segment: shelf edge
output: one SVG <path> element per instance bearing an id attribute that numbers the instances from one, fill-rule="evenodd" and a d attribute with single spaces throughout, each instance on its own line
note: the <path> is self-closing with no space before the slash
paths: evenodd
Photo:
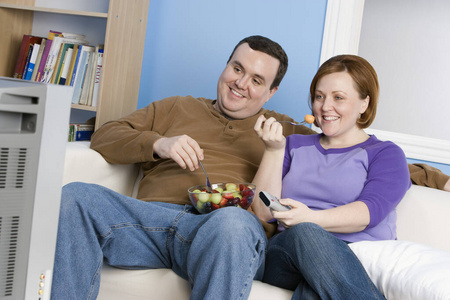
<path id="1" fill-rule="evenodd" d="M 72 15 L 91 17 L 106 18 L 108 17 L 108 13 L 91 12 L 85 11 L 67 10 L 42 7 L 38 7 L 22 5 L 14 5 L 10 4 L 0 3 L 0 8 L 6 8 L 22 10 L 26 10 L 38 12 L 53 13 Z"/>
<path id="2" fill-rule="evenodd" d="M 97 107 L 93 106 L 82 105 L 76 104 L 71 104 L 71 108 L 76 109 L 84 110 L 87 111 L 91 111 L 95 112 L 97 111 Z"/>

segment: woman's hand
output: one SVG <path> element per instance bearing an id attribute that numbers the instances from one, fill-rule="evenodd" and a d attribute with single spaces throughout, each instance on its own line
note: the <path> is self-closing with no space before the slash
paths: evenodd
<path id="1" fill-rule="evenodd" d="M 350 233 L 362 231 L 366 228 L 370 221 L 370 213 L 366 204 L 361 201 L 356 201 L 343 205 L 332 208 L 320 210 L 313 210 L 301 202 L 291 199 L 286 198 L 284 199 L 280 199 L 280 204 L 291 206 L 291 210 L 282 212 L 272 211 L 273 217 L 277 219 L 285 228 L 289 228 L 299 223 L 308 222 L 314 223 L 322 227 L 329 232 L 344 233 Z"/>
<path id="2" fill-rule="evenodd" d="M 257 134 L 262 140 L 266 146 L 266 150 L 271 151 L 280 150 L 285 148 L 286 140 L 283 134 L 283 129 L 281 124 L 277 122 L 277 120 L 271 117 L 267 120 L 262 114 L 257 120 L 255 124 L 254 129 Z"/>
<path id="3" fill-rule="evenodd" d="M 274 218 L 276 218 L 281 225 L 286 228 L 289 228 L 297 224 L 305 222 L 312 222 L 312 214 L 314 214 L 314 211 L 304 204 L 298 201 L 287 198 L 284 199 L 280 199 L 280 203 L 291 207 L 290 211 L 276 211 L 272 210 L 272 214 Z"/>

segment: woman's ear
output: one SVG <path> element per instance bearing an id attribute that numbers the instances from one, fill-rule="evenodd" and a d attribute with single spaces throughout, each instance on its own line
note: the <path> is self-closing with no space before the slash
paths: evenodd
<path id="1" fill-rule="evenodd" d="M 363 114 L 367 109 L 369 105 L 370 101 L 370 96 L 368 96 L 364 99 L 360 101 L 362 101 L 361 105 L 360 114 Z"/>

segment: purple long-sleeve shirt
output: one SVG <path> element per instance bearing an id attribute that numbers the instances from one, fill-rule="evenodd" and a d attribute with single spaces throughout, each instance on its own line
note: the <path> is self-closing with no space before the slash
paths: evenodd
<path id="1" fill-rule="evenodd" d="M 319 142 L 321 134 L 316 135 L 291 135 L 287 137 L 286 150 L 283 169 L 282 198 L 291 198 L 303 203 L 313 210 L 321 210 L 339 206 L 359 200 L 366 204 L 370 213 L 370 222 L 364 231 L 346 234 L 332 233 L 337 237 L 345 241 L 352 242 L 367 240 L 377 240 L 396 239 L 396 213 L 395 209 L 411 185 L 408 168 L 405 156 L 402 150 L 392 142 L 378 140 L 373 134 L 367 141 L 351 147 L 336 149 L 324 149 Z"/>

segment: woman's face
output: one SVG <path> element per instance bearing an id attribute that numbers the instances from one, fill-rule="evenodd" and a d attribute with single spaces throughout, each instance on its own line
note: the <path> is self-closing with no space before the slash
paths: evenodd
<path id="1" fill-rule="evenodd" d="M 336 138 L 351 138 L 352 134 L 360 130 L 356 123 L 361 114 L 366 110 L 369 102 L 369 97 L 361 99 L 358 92 L 355 87 L 355 83 L 349 73 L 344 71 L 329 74 L 322 77 L 317 83 L 314 98 L 313 107 L 313 111 L 318 125 L 327 137 Z"/>

